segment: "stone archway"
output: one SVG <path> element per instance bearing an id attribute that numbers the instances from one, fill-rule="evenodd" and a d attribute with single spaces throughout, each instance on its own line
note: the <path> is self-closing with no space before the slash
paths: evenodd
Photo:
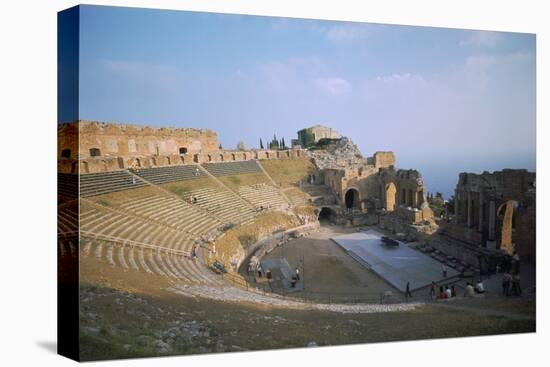
<path id="1" fill-rule="evenodd" d="M 514 219 L 515 209 L 518 203 L 512 200 L 508 200 L 498 207 L 497 213 L 498 217 L 502 219 L 501 236 L 500 245 L 500 249 L 506 252 L 507 254 L 512 255 L 514 251 L 513 237 L 512 236 L 514 227 L 515 217 Z"/>
<path id="2" fill-rule="evenodd" d="M 334 222 L 336 218 L 336 213 L 333 209 L 326 207 L 322 207 L 318 215 L 318 220 L 321 222 L 325 221 Z"/>
<path id="3" fill-rule="evenodd" d="M 345 204 L 346 208 L 351 209 L 360 209 L 360 199 L 359 192 L 356 188 L 351 188 L 346 191 L 345 196 Z"/>
<path id="4" fill-rule="evenodd" d="M 387 211 L 393 211 L 395 207 L 396 199 L 397 188 L 393 182 L 391 182 L 385 185 L 385 201 L 384 206 Z"/>

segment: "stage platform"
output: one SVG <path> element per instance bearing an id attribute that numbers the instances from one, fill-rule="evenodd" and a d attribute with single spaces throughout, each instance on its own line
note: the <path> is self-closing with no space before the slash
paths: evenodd
<path id="1" fill-rule="evenodd" d="M 382 234 L 374 230 L 368 230 L 368 231 L 353 233 L 330 238 L 350 254 L 355 259 L 362 264 L 376 273 L 397 289 L 403 292 L 405 291 L 407 282 L 410 282 L 410 287 L 411 291 L 428 286 L 433 281 L 438 282 L 444 280 L 441 263 L 424 254 L 409 247 L 404 243 L 398 241 L 399 245 L 394 247 L 389 247 L 383 244 L 382 239 Z M 457 271 L 447 266 L 447 279 L 458 275 Z"/>

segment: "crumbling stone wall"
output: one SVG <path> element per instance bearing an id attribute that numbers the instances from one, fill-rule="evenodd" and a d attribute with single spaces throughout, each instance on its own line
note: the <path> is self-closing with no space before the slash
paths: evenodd
<path id="1" fill-rule="evenodd" d="M 220 150 L 216 132 L 211 130 L 187 128 L 183 129 L 163 128 L 82 121 L 73 123 L 58 125 L 58 171 L 66 173 L 92 173 L 139 167 L 143 168 L 187 164 L 198 164 L 212 162 L 218 162 L 241 161 L 253 159 L 291 159 L 307 156 L 307 151 L 300 149 L 276 150 Z"/>
<path id="2" fill-rule="evenodd" d="M 485 171 L 481 174 L 467 173 L 460 173 L 455 192 L 455 203 L 453 224 L 456 228 L 452 230 L 454 234 L 465 239 L 473 239 L 477 245 L 492 248 L 498 248 L 511 255 L 515 250 L 522 256 L 534 259 L 535 251 L 535 240 L 536 224 L 535 219 L 536 191 L 535 187 L 536 173 L 513 168 L 491 173 Z M 473 237 L 472 232 L 478 233 Z"/>
<path id="3" fill-rule="evenodd" d="M 384 152 L 381 151 L 374 153 L 373 158 L 375 167 L 380 168 L 390 168 L 394 166 L 396 161 L 394 153 L 390 151 L 388 152 Z"/>
<path id="4" fill-rule="evenodd" d="M 71 149 L 75 154 L 73 158 L 85 159 L 94 156 L 110 157 L 116 156 L 179 155 L 181 149 L 188 153 L 217 152 L 219 147 L 216 132 L 212 130 L 187 128 L 157 128 L 145 126 L 84 121 L 80 121 L 58 126 L 59 158 L 63 149 Z M 78 139 L 73 135 L 78 132 Z M 79 146 L 75 146 L 75 141 Z"/>

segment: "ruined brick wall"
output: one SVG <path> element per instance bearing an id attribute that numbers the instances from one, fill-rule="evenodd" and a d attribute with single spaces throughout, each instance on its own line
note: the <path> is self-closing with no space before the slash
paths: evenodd
<path id="1" fill-rule="evenodd" d="M 102 157 L 127 156 L 174 155 L 180 154 L 180 148 L 186 149 L 187 153 L 217 152 L 219 147 L 216 132 L 212 130 L 187 128 L 183 129 L 177 128 L 156 128 L 144 126 L 117 124 L 83 121 L 68 124 L 70 129 L 66 127 L 58 128 L 58 137 L 60 144 L 58 157 L 61 157 L 61 150 L 69 148 L 78 152 L 78 158 L 88 158 L 92 156 L 91 149 L 97 149 L 97 155 Z M 73 145 L 64 143 L 75 140 L 73 135 L 76 128 L 79 134 L 79 145 L 78 149 Z"/>
<path id="2" fill-rule="evenodd" d="M 520 255 L 534 259 L 535 253 L 535 228 L 536 224 L 535 212 L 536 192 L 535 187 L 536 173 L 514 168 L 490 173 L 485 171 L 481 174 L 461 173 L 455 191 L 455 209 L 454 222 L 462 231 L 462 237 L 470 237 L 473 231 L 479 233 L 479 245 L 499 248 L 509 254 L 517 251 Z"/>
<path id="3" fill-rule="evenodd" d="M 379 151 L 374 154 L 373 159 L 374 161 L 374 165 L 378 168 L 387 168 L 395 166 L 396 161 L 394 153 L 390 151 L 386 152 Z"/>
<path id="4" fill-rule="evenodd" d="M 155 128 L 116 124 L 108 124 L 93 122 L 81 121 L 77 123 L 58 125 L 58 171 L 66 173 L 93 173 L 140 167 L 146 168 L 186 164 L 198 164 L 212 162 L 219 162 L 240 161 L 254 159 L 290 159 L 307 157 L 307 151 L 300 149 L 274 150 L 219 150 L 216 131 L 201 129 L 187 129 Z M 91 156 L 91 149 L 98 149 L 98 156 Z M 180 148 L 186 148 L 185 154 L 180 154 Z"/>

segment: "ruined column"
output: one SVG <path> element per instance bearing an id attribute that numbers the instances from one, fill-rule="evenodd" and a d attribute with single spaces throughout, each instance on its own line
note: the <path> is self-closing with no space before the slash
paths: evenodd
<path id="1" fill-rule="evenodd" d="M 459 196 L 458 191 L 459 190 L 455 189 L 455 193 L 454 208 L 454 223 L 457 224 L 459 223 Z"/>
<path id="2" fill-rule="evenodd" d="M 479 194 L 479 202 L 478 227 L 478 231 L 481 232 L 483 231 L 483 190 L 481 190 Z"/>
<path id="3" fill-rule="evenodd" d="M 496 201 L 492 200 L 489 203 L 489 227 L 488 240 L 490 241 L 494 241 L 495 239 L 495 227 L 496 213 L 495 202 Z"/>
<path id="4" fill-rule="evenodd" d="M 468 191 L 467 196 L 467 227 L 470 228 L 472 227 L 472 212 L 471 197 L 472 199 L 471 191 Z"/>

